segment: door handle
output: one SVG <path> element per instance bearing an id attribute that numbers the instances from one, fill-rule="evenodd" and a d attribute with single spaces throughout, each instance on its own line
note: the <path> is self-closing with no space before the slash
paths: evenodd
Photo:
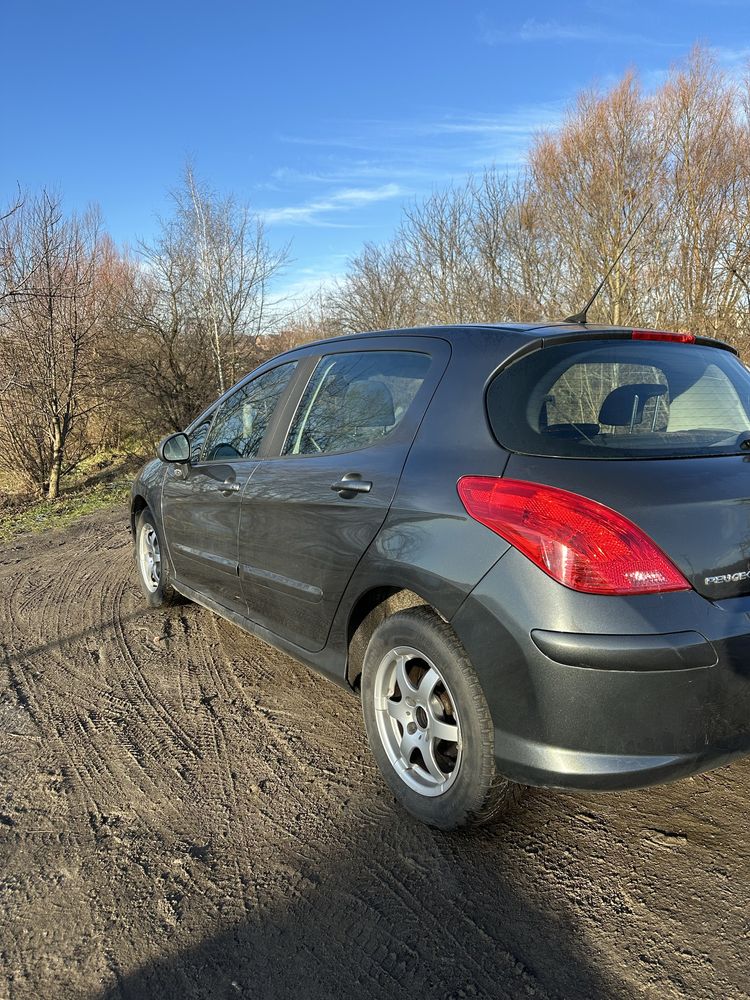
<path id="1" fill-rule="evenodd" d="M 232 493 L 239 492 L 241 488 L 240 484 L 233 481 L 227 480 L 216 488 L 223 494 L 228 496 Z"/>
<path id="2" fill-rule="evenodd" d="M 369 493 L 372 488 L 372 482 L 368 481 L 364 481 L 356 474 L 352 474 L 343 477 L 342 480 L 331 485 L 331 490 L 338 492 L 343 498 L 351 498 L 358 494 L 364 494 Z"/>

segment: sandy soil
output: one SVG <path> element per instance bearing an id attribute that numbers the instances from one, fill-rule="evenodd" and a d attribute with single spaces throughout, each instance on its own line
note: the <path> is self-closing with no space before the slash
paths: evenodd
<path id="1" fill-rule="evenodd" d="M 365 745 L 357 700 L 234 627 L 189 604 L 160 613 L 145 609 L 135 586 L 124 510 L 90 516 L 72 529 L 25 538 L 0 548 L 0 997 L 17 998 L 370 998 L 733 998 L 750 996 L 750 761 L 667 787 L 627 794 L 566 796 L 550 792 L 531 792 L 522 811 L 492 831 L 450 836 L 420 827 L 398 809 L 376 773 Z"/>

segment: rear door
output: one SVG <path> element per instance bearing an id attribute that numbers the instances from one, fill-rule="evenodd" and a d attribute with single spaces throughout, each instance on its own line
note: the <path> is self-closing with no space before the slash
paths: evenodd
<path id="1" fill-rule="evenodd" d="M 448 343 L 430 338 L 379 338 L 348 348 L 342 343 L 318 360 L 290 423 L 278 428 L 278 455 L 261 461 L 243 492 L 239 550 L 240 576 L 250 619 L 307 649 L 318 650 L 324 646 L 338 602 L 360 558 L 375 537 L 389 510 L 412 440 L 450 355 Z"/>
<path id="2" fill-rule="evenodd" d="M 257 454 L 275 408 L 289 386 L 296 362 L 286 362 L 244 383 L 220 404 L 209 429 L 199 426 L 191 443 L 196 455 L 188 466 L 170 465 L 165 478 L 162 496 L 162 513 L 169 552 L 179 581 L 229 609 L 245 614 L 245 604 L 238 576 L 238 536 L 241 494 L 257 465 Z"/>

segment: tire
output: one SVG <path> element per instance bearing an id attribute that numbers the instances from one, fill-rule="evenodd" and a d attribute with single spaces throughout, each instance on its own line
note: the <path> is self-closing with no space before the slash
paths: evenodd
<path id="1" fill-rule="evenodd" d="M 494 757 L 494 732 L 489 709 L 478 679 L 466 653 L 451 627 L 429 607 L 421 606 L 391 615 L 376 628 L 367 647 L 363 664 L 361 692 L 364 719 L 371 750 L 386 782 L 399 802 L 416 818 L 443 831 L 485 824 L 509 812 L 519 801 L 524 788 L 497 774 Z"/>
<path id="2" fill-rule="evenodd" d="M 167 578 L 166 564 L 162 557 L 163 547 L 155 519 L 149 508 L 145 508 L 138 516 L 136 524 L 134 552 L 139 585 L 149 607 L 156 608 L 172 603 L 176 595 Z"/>

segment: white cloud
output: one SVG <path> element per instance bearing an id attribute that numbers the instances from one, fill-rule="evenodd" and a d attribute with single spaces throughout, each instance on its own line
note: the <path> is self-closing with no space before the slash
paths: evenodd
<path id="1" fill-rule="evenodd" d="M 330 132 L 313 137 L 286 135 L 283 139 L 288 143 L 313 145 L 319 148 L 316 159 L 322 167 L 304 172 L 280 165 L 272 174 L 274 188 L 278 189 L 314 185 L 340 187 L 348 182 L 355 189 L 371 190 L 366 181 L 387 180 L 391 183 L 373 189 L 378 192 L 396 185 L 395 195 L 428 193 L 435 186 L 463 180 L 469 173 L 490 165 L 515 169 L 522 163 L 530 141 L 538 131 L 552 127 L 560 121 L 567 100 L 562 99 L 515 108 L 497 115 L 460 112 L 447 112 L 439 117 L 433 115 L 420 121 L 375 120 L 352 123 L 332 123 Z M 335 219 L 325 215 L 325 206 L 331 198 L 323 197 L 284 209 L 272 209 L 269 221 L 304 221 L 310 224 L 335 224 Z"/>
<path id="2" fill-rule="evenodd" d="M 300 224 L 331 227 L 347 226 L 335 218 L 337 214 L 360 207 L 404 196 L 408 193 L 396 183 L 390 183 L 374 188 L 347 188 L 335 191 L 326 198 L 310 200 L 302 204 L 268 209 L 261 213 L 268 224 Z"/>
<path id="3" fill-rule="evenodd" d="M 737 67 L 738 65 L 744 68 L 750 61 L 750 46 L 745 46 L 737 48 L 722 46 L 714 46 L 709 49 L 721 64 L 728 67 Z"/>
<path id="4" fill-rule="evenodd" d="M 517 28 L 501 28 L 494 25 L 484 16 L 480 16 L 478 20 L 481 41 L 489 45 L 509 44 L 519 42 L 591 42 L 615 44 L 632 44 L 662 48 L 685 48 L 684 43 L 670 41 L 648 37 L 635 33 L 620 32 L 595 24 L 562 23 L 554 20 L 541 21 L 530 17 Z"/>
<path id="5" fill-rule="evenodd" d="M 296 269 L 293 277 L 275 288 L 275 295 L 277 299 L 281 300 L 290 308 L 297 308 L 305 305 L 320 293 L 324 294 L 332 289 L 338 281 L 345 277 L 348 257 L 344 256 L 328 261 L 309 266 Z"/>

